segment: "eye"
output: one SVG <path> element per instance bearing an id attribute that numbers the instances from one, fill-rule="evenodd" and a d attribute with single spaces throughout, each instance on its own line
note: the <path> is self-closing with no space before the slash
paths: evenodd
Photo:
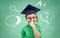
<path id="1" fill-rule="evenodd" d="M 33 17 L 33 19 L 35 18 L 37 17 Z"/>
<path id="2" fill-rule="evenodd" d="M 31 17 L 26 18 L 29 19 L 31 19 Z"/>

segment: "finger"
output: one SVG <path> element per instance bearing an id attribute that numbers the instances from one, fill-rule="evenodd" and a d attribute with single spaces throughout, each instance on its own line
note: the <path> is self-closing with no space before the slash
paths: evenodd
<path id="1" fill-rule="evenodd" d="M 31 21 L 30 19 L 29 24 Z"/>

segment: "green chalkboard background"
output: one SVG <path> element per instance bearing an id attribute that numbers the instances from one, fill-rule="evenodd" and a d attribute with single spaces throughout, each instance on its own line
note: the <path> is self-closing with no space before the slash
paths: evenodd
<path id="1" fill-rule="evenodd" d="M 37 14 L 39 21 L 38 23 L 41 27 L 41 33 L 42 31 L 41 35 L 43 35 L 40 37 L 45 38 L 60 38 L 60 0 L 0 0 L 0 38 L 21 38 L 21 30 L 27 23 L 26 19 L 25 19 L 24 15 L 21 14 L 21 11 L 29 4 L 30 4 L 41 9 L 42 10 L 37 13 Z"/>

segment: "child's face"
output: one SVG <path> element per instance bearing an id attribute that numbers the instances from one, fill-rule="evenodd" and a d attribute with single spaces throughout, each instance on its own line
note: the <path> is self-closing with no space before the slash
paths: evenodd
<path id="1" fill-rule="evenodd" d="M 33 20 L 33 22 L 38 22 L 38 18 L 37 18 L 36 14 L 29 14 L 28 16 L 27 14 L 27 19 L 28 23 Z"/>

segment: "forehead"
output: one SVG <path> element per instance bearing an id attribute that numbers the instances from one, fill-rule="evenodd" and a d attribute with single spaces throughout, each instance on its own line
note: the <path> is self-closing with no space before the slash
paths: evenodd
<path id="1" fill-rule="evenodd" d="M 36 14 L 30 14 L 28 15 L 26 16 L 28 17 L 36 17 Z"/>

